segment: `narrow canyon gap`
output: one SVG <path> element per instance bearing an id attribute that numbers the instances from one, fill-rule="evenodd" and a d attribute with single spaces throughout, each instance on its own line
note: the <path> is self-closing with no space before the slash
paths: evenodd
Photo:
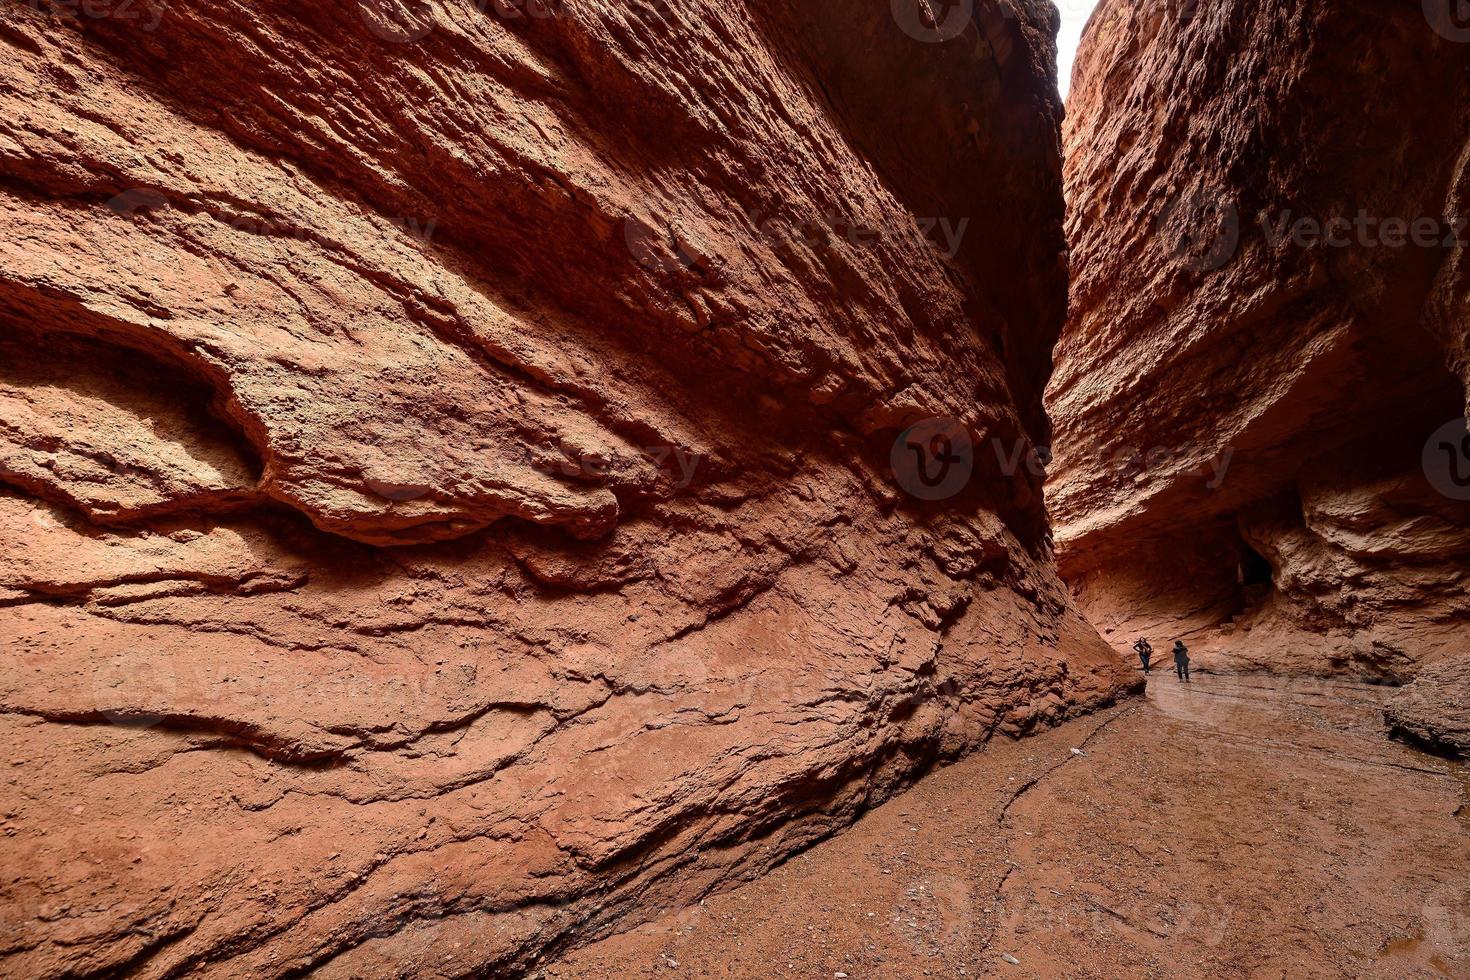
<path id="1" fill-rule="evenodd" d="M 1055 571 L 1039 476 L 1002 463 L 1050 440 L 1041 401 L 1067 302 L 1061 164 L 1051 5 L 1027 0 L 983 4 L 953 44 L 929 44 L 935 25 L 897 22 L 886 4 L 565 0 L 550 17 L 508 16 L 500 3 L 138 2 L 103 11 L 7 3 L 0 21 L 0 552 L 0 719 L 6 744 L 0 953 L 6 975 L 453 976 L 504 973 L 753 875 L 850 822 L 937 763 L 1111 702 L 1134 681 L 1082 616 Z M 974 449 L 956 495 L 931 503 L 904 491 L 891 468 L 900 433 L 937 416 Z"/>
<path id="2" fill-rule="evenodd" d="M 856 5 L 836 0 L 563 0 L 543 5 L 465 0 L 59 4 L 11 1 L 0 14 L 0 491 L 0 971 L 9 976 L 511 976 L 769 873 L 950 761 L 986 769 L 966 846 L 995 858 L 993 890 L 1043 888 L 1034 867 L 1098 883 L 1094 843 L 1148 865 L 1123 891 L 1143 895 L 1166 856 L 1230 866 L 1274 838 L 1267 804 L 1244 837 L 1197 751 L 1191 716 L 1229 713 L 1182 683 L 1094 718 L 988 755 L 978 751 L 1114 705 L 1141 687 L 1128 646 L 1187 639 L 1201 668 L 1402 683 L 1382 726 L 1444 753 L 1470 753 L 1470 522 L 1467 328 L 1470 33 L 1416 3 L 1102 0 L 1079 51 L 1066 122 L 1055 84 L 1057 12 L 1046 0 Z M 1158 703 L 1174 711 L 1172 771 L 1223 799 L 1203 851 L 1139 851 L 1126 818 L 1090 798 L 1085 780 L 1115 771 L 1135 813 L 1180 813 L 1133 746 Z M 1426 809 L 1455 798 L 1408 747 L 1370 749 Z M 1379 736 L 1377 705 L 1354 710 L 1332 758 Z M 1274 775 L 1239 743 L 1223 756 L 1263 798 Z M 1272 890 L 1265 874 L 1234 873 L 1242 906 Z M 1009 817 L 1046 829 L 1013 853 Z M 1321 806 L 1350 820 L 1349 798 L 1317 786 Z M 1353 850 L 1362 876 L 1386 847 Z M 1322 741 L 1282 723 L 1306 754 Z"/>
<path id="3" fill-rule="evenodd" d="M 1070 312 L 1047 397 L 1057 434 L 1048 490 L 1061 567 L 1090 619 L 1121 653 L 1147 635 L 1165 660 L 1170 641 L 1183 637 L 1206 668 L 1404 682 L 1430 669 L 1399 719 L 1413 735 L 1449 737 L 1443 748 L 1470 750 L 1470 588 L 1470 439 L 1464 438 L 1468 361 L 1466 192 L 1470 185 L 1470 33 L 1432 15 L 1436 5 L 1247 0 L 1170 4 L 1103 0 L 1091 19 L 1079 56 L 1064 128 L 1071 274 Z"/>

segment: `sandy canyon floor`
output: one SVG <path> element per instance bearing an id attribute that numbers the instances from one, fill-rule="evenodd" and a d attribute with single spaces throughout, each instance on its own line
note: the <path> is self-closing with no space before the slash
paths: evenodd
<path id="1" fill-rule="evenodd" d="M 1154 671 L 1145 697 L 1022 742 L 994 742 L 987 752 L 931 775 L 910 792 L 869 813 L 855 828 L 802 854 L 764 879 L 577 952 L 544 970 L 547 978 L 790 976 L 816 978 L 1015 976 L 1470 977 L 1470 777 L 1464 768 L 1384 739 L 1380 705 L 1388 691 L 1346 683 L 1200 675 L 1186 688 L 1170 673 Z"/>

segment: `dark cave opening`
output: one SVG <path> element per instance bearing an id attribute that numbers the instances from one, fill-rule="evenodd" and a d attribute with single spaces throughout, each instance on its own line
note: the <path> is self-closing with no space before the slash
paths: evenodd
<path id="1" fill-rule="evenodd" d="M 1242 534 L 1236 538 L 1236 584 L 1233 619 L 1238 619 L 1261 606 L 1271 595 L 1275 587 L 1273 566 L 1267 558 L 1247 541 Z"/>
<path id="2" fill-rule="evenodd" d="M 1265 586 L 1268 591 L 1273 584 L 1273 569 L 1268 560 L 1246 542 L 1242 541 L 1238 569 L 1238 580 L 1243 588 L 1248 591 L 1255 587 Z"/>

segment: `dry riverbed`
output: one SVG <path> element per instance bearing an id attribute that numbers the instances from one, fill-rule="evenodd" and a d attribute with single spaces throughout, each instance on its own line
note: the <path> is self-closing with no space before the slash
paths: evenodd
<path id="1" fill-rule="evenodd" d="M 544 970 L 548 978 L 695 977 L 1087 977 L 1470 977 L 1470 783 L 1463 768 L 1384 739 L 1381 706 L 1388 691 L 1347 683 L 1200 675 L 1187 687 L 1156 671 L 1146 697 L 1023 742 L 994 742 L 989 751 L 936 773 L 834 839 L 821 844 L 757 881 L 574 953 Z"/>

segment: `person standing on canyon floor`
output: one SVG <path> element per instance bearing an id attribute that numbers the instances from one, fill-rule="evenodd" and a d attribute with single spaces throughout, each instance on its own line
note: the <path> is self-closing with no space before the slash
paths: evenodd
<path id="1" fill-rule="evenodd" d="M 1133 646 L 1140 659 L 1143 670 L 1146 675 L 1150 674 L 1150 663 L 1153 650 L 1152 646 L 1146 638 L 1140 638 Z"/>
<path id="2" fill-rule="evenodd" d="M 1176 669 L 1179 679 L 1187 683 L 1190 683 L 1190 658 L 1187 648 L 1182 641 L 1176 639 L 1173 651 Z"/>

